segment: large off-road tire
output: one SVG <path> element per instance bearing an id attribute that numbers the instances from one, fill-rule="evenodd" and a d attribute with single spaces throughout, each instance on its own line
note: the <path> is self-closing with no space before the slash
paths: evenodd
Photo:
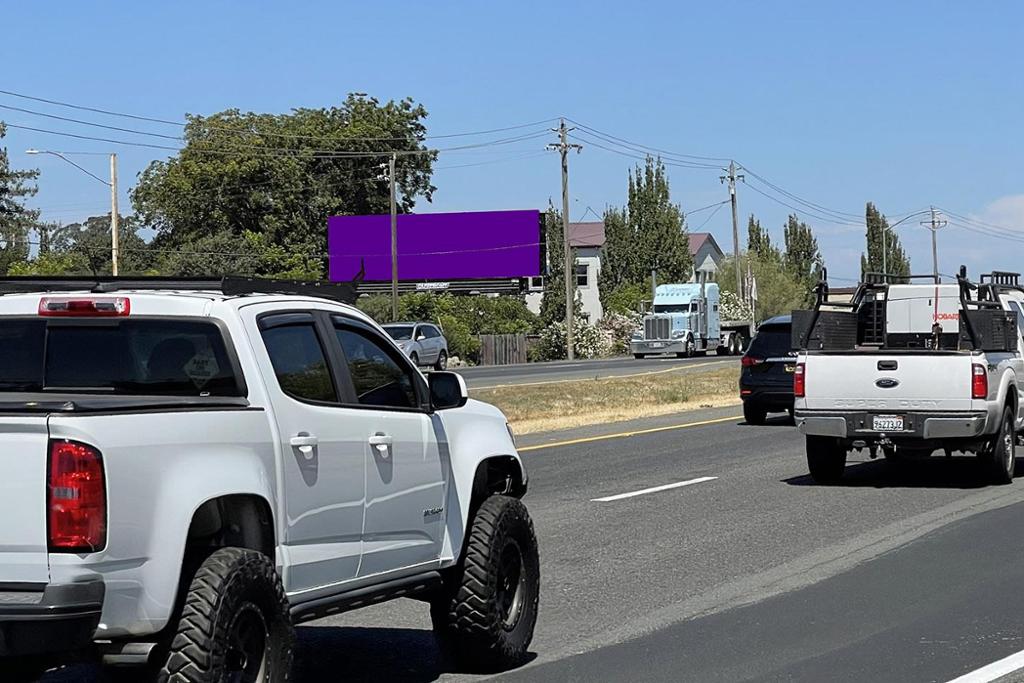
<path id="1" fill-rule="evenodd" d="M 807 435 L 806 440 L 806 457 L 811 478 L 818 484 L 835 484 L 841 481 L 845 467 L 847 452 L 846 448 L 834 437 Z"/>
<path id="2" fill-rule="evenodd" d="M 438 371 L 443 371 L 447 369 L 448 358 L 447 351 L 441 350 L 439 354 L 438 358 L 434 365 L 434 369 Z"/>
<path id="3" fill-rule="evenodd" d="M 295 637 L 287 599 L 272 560 L 258 551 L 239 548 L 224 548 L 214 552 L 201 564 L 189 587 L 177 628 L 158 678 L 161 683 L 219 683 L 228 681 L 277 683 L 290 680 Z"/>
<path id="4" fill-rule="evenodd" d="M 472 520 L 461 561 L 446 578 L 444 590 L 431 602 L 432 623 L 443 652 L 461 668 L 475 672 L 492 672 L 505 670 L 525 662 L 532 639 L 538 612 L 539 588 L 539 558 L 533 525 L 525 506 L 520 500 L 506 496 L 494 495 L 483 501 Z"/>
<path id="5" fill-rule="evenodd" d="M 988 477 L 992 483 L 1002 485 L 1011 484 L 1015 474 L 1016 458 L 1015 448 L 1016 444 L 1016 438 L 1013 412 L 1008 406 L 1003 413 L 999 430 L 982 455 L 983 466 L 987 469 Z"/>
<path id="6" fill-rule="evenodd" d="M 750 425 L 763 425 L 767 417 L 767 409 L 755 402 L 746 400 L 743 404 L 743 411 L 745 422 Z"/>

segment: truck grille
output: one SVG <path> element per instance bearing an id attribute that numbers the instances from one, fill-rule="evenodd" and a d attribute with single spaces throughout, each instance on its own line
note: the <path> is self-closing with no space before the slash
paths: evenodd
<path id="1" fill-rule="evenodd" d="M 651 339 L 664 340 L 669 338 L 670 328 L 670 320 L 666 317 L 645 318 L 645 339 Z"/>

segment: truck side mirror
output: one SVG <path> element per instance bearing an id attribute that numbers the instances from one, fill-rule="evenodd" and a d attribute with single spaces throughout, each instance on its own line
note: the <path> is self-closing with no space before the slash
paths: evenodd
<path id="1" fill-rule="evenodd" d="M 462 376 L 453 372 L 430 372 L 427 377 L 430 393 L 431 409 L 439 410 L 462 407 L 469 400 L 468 389 Z"/>

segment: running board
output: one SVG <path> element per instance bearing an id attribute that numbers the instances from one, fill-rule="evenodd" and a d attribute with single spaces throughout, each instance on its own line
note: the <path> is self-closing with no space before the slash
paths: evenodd
<path id="1" fill-rule="evenodd" d="M 313 598 L 299 602 L 293 601 L 290 610 L 293 623 L 300 623 L 404 597 L 416 597 L 440 587 L 442 582 L 441 575 L 439 571 L 431 571 L 374 585 L 325 596 Z"/>

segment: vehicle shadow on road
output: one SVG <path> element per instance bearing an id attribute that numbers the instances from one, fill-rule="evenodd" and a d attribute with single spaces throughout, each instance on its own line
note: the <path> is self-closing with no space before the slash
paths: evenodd
<path id="1" fill-rule="evenodd" d="M 292 679 L 297 683 L 309 683 L 333 680 L 417 683 L 429 683 L 448 673 L 459 673 L 455 667 L 445 662 L 431 631 L 416 629 L 317 626 L 297 628 L 298 640 Z M 536 654 L 530 653 L 528 662 L 536 658 Z"/>
<path id="2" fill-rule="evenodd" d="M 982 467 L 973 457 L 957 457 L 951 458 L 936 457 L 905 462 L 881 460 L 848 463 L 841 481 L 829 486 L 840 487 L 971 489 L 988 487 L 990 483 Z M 816 483 L 808 474 L 782 480 L 783 483 L 795 486 L 826 486 Z"/>
<path id="3" fill-rule="evenodd" d="M 757 425 L 745 421 L 736 422 L 737 426 L 746 427 L 764 426 L 773 427 L 793 427 L 795 423 L 793 419 L 788 414 L 782 413 L 781 414 L 769 416 L 762 425 Z"/>

